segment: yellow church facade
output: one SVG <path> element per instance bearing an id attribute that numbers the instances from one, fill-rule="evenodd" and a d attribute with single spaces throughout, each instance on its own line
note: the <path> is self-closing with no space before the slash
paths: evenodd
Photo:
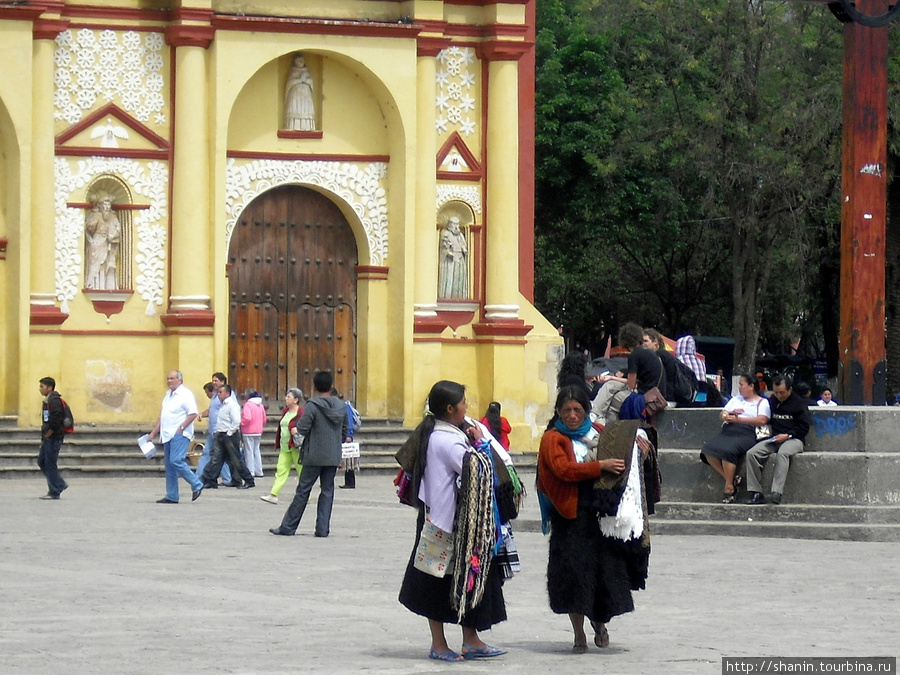
<path id="1" fill-rule="evenodd" d="M 268 0 L 48 1 L 0 4 L 0 58 L 4 64 L 0 93 L 0 413 L 25 427 L 39 424 L 38 379 L 53 376 L 80 424 L 150 424 L 157 416 L 167 370 L 178 369 L 203 406 L 201 387 L 215 370 L 225 372 L 238 392 L 251 386 L 264 395 L 273 414 L 289 386 L 310 395 L 315 371 L 333 370 L 337 387 L 366 415 L 418 423 L 429 387 L 441 378 L 466 384 L 471 414 L 480 417 L 490 401 L 500 401 L 517 448 L 532 450 L 550 414 L 561 342 L 557 332 L 533 307 L 533 170 L 534 0 Z"/>

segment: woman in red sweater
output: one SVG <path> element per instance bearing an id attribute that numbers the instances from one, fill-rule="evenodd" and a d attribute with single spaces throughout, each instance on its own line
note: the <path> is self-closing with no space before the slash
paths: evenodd
<path id="1" fill-rule="evenodd" d="M 561 388 L 556 402 L 555 414 L 542 438 L 539 452 L 537 485 L 542 512 L 551 522 L 547 580 L 550 605 L 555 614 L 568 614 L 574 631 L 574 654 L 588 651 L 583 619 L 587 615 L 595 632 L 594 641 L 599 648 L 609 645 L 609 635 L 605 625 L 612 617 L 634 610 L 630 590 L 643 586 L 643 579 L 636 579 L 634 562 L 644 533 L 640 483 L 642 458 L 652 446 L 641 431 L 636 435 L 638 422 L 622 422 L 614 443 L 600 444 L 600 432 L 590 424 L 590 402 L 583 388 L 570 386 Z M 635 529 L 625 535 L 601 529 L 601 520 L 617 520 L 620 515 L 636 521 Z M 627 447 L 627 460 L 614 455 L 598 460 L 598 445 Z M 595 482 L 603 476 L 611 488 L 597 492 Z"/>

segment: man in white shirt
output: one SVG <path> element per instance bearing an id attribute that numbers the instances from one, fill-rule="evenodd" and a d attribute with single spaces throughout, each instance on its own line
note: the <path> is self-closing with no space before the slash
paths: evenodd
<path id="1" fill-rule="evenodd" d="M 223 461 L 227 461 L 231 468 L 232 482 L 230 486 L 245 489 L 255 487 L 255 479 L 247 468 L 240 450 L 240 438 L 241 410 L 233 395 L 231 386 L 226 384 L 219 387 L 217 394 L 220 403 L 215 430 L 215 438 L 210 460 L 201 477 L 203 487 L 215 489 L 217 480 Z M 242 484 L 237 479 L 237 475 L 242 479 Z"/>
<path id="2" fill-rule="evenodd" d="M 183 384 L 183 376 L 180 371 L 174 370 L 167 374 L 167 385 L 169 390 L 162 400 L 160 419 L 148 437 L 150 441 L 158 434 L 164 448 L 166 483 L 166 495 L 156 503 L 174 504 L 179 502 L 178 476 L 182 477 L 191 485 L 193 502 L 200 496 L 203 486 L 201 482 L 187 464 L 186 457 L 190 441 L 193 437 L 193 422 L 197 416 L 198 410 L 194 396 Z"/>

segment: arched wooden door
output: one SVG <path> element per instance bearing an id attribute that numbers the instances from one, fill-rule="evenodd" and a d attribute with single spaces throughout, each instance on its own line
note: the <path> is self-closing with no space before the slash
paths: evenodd
<path id="1" fill-rule="evenodd" d="M 342 213 L 330 200 L 309 188 L 282 185 L 259 196 L 244 209 L 233 233 L 228 253 L 230 306 L 229 323 L 229 378 L 239 390 L 254 386 L 266 401 L 281 402 L 287 387 L 299 386 L 307 398 L 313 394 L 312 378 L 317 371 L 332 370 L 337 389 L 351 400 L 355 400 L 356 348 L 356 268 L 358 256 L 354 235 Z"/>

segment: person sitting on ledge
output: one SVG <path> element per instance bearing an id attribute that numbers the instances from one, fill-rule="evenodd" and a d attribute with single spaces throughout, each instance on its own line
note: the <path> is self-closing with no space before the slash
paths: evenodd
<path id="1" fill-rule="evenodd" d="M 773 379 L 774 395 L 770 400 L 773 436 L 754 445 L 746 454 L 746 465 L 748 497 L 747 504 L 761 504 L 765 503 L 762 493 L 761 480 L 762 468 L 770 455 L 775 454 L 775 470 L 769 502 L 780 505 L 791 459 L 795 455 L 803 452 L 805 445 L 805 438 L 811 428 L 811 416 L 808 406 L 793 390 L 790 378 L 780 375 Z"/>

